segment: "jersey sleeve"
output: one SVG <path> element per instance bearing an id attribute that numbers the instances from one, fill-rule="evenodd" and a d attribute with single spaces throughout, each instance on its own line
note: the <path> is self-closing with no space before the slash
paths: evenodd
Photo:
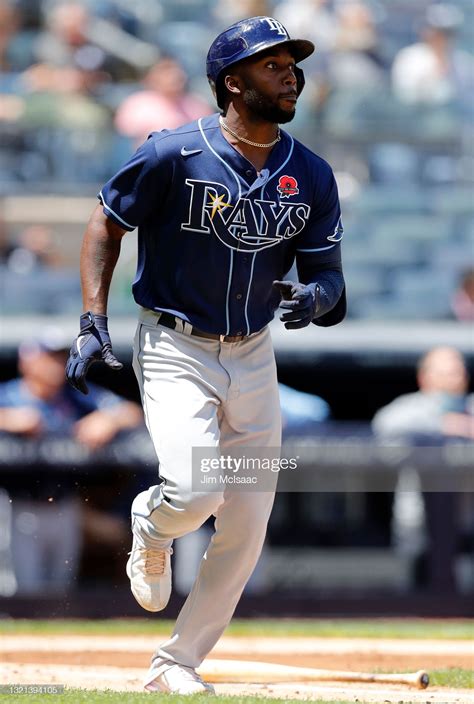
<path id="1" fill-rule="evenodd" d="M 104 213 L 117 224 L 127 230 L 132 231 L 143 222 L 152 209 L 156 205 L 157 195 L 165 189 L 166 169 L 163 164 L 159 163 L 154 139 L 150 136 L 147 141 L 139 147 L 135 153 L 124 165 L 103 187 L 98 196 L 99 200 L 102 204 Z"/>
<path id="2" fill-rule="evenodd" d="M 343 234 L 343 229 L 337 185 L 332 170 L 327 163 L 323 161 L 324 167 L 321 172 L 313 202 L 310 217 L 296 244 L 296 253 L 297 261 L 303 259 L 307 265 L 315 264 L 315 265 L 328 263 L 341 264 L 341 242 Z"/>
<path id="3" fill-rule="evenodd" d="M 345 284 L 342 271 L 341 244 L 343 229 L 337 185 L 331 168 L 326 162 L 322 161 L 319 181 L 317 185 L 310 218 L 296 246 L 296 262 L 299 280 L 304 283 L 319 281 L 330 309 L 312 321 L 316 325 L 326 327 L 338 324 L 345 318 L 347 308 Z"/>

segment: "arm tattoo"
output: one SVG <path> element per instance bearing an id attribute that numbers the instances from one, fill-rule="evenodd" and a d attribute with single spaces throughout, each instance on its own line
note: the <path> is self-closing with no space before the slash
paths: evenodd
<path id="1" fill-rule="evenodd" d="M 121 229 L 105 217 L 102 212 L 95 211 L 86 231 L 81 252 L 81 279 L 84 310 L 91 310 L 96 313 L 106 314 L 108 297 L 111 280 L 120 253 L 121 239 L 125 231 Z"/>

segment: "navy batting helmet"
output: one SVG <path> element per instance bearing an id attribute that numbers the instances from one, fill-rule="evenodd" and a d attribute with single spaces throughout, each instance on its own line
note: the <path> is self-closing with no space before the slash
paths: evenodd
<path id="1" fill-rule="evenodd" d="M 218 105 L 222 110 L 224 106 L 224 93 L 222 81 L 224 70 L 241 60 L 278 45 L 283 44 L 287 45 L 297 63 L 312 54 L 315 48 L 311 41 L 300 39 L 291 39 L 285 27 L 278 21 L 271 17 L 260 16 L 238 21 L 216 37 L 209 50 L 206 64 L 207 76 Z M 304 85 L 304 74 L 300 68 L 296 68 L 297 88 L 299 95 Z"/>

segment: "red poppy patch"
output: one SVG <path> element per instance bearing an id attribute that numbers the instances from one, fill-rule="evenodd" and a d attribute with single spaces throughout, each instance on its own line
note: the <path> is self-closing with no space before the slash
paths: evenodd
<path id="1" fill-rule="evenodd" d="M 285 175 L 280 177 L 278 187 L 277 185 L 277 190 L 282 198 L 297 195 L 299 192 L 297 179 L 291 176 Z"/>

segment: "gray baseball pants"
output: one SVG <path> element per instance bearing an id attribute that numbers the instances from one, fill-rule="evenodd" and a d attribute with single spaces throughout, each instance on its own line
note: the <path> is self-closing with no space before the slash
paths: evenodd
<path id="1" fill-rule="evenodd" d="M 241 342 L 227 343 L 192 336 L 159 325 L 159 314 L 142 309 L 134 343 L 134 369 L 139 383 L 146 421 L 160 464 L 160 476 L 164 481 L 163 485 L 152 486 L 135 499 L 132 510 L 149 547 L 169 547 L 174 539 L 197 529 L 212 515 L 216 517 L 215 530 L 203 559 L 193 587 L 179 615 L 171 638 L 160 646 L 152 661 L 157 666 L 162 658 L 196 668 L 211 650 L 229 623 L 238 601 L 260 555 L 274 498 L 274 485 L 271 491 L 236 491 L 226 486 L 224 491 L 192 492 L 192 447 L 207 447 L 216 458 L 225 449 L 279 447 L 281 443 L 281 418 L 275 360 L 268 327 Z"/>

